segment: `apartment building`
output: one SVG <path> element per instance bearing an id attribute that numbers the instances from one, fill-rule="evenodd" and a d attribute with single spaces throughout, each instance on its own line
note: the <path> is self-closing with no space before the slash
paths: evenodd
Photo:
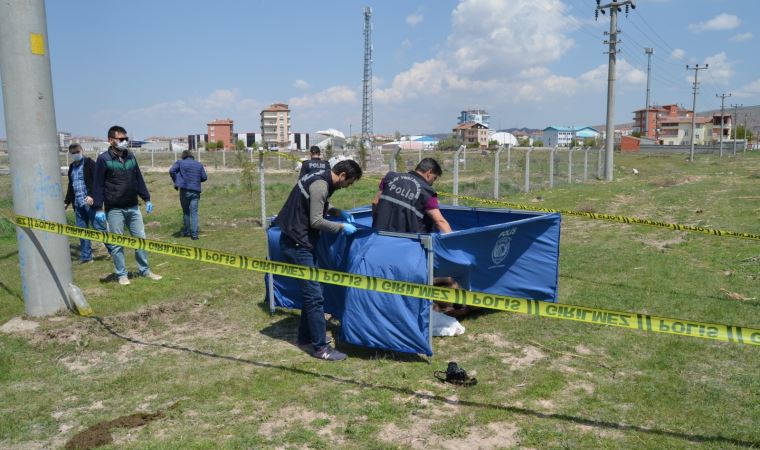
<path id="1" fill-rule="evenodd" d="M 469 109 L 467 110 L 462 110 L 458 119 L 458 123 L 459 125 L 470 122 L 474 122 L 482 124 L 490 128 L 490 120 L 491 116 L 485 110 L 481 109 Z"/>
<path id="2" fill-rule="evenodd" d="M 476 122 L 467 122 L 458 125 L 457 127 L 453 128 L 454 135 L 458 140 L 466 145 L 476 144 L 481 148 L 488 148 L 488 128 L 486 125 Z"/>
<path id="3" fill-rule="evenodd" d="M 290 111 L 287 104 L 279 103 L 275 103 L 260 112 L 261 120 L 262 143 L 268 148 L 282 148 L 284 149 L 289 147 L 289 138 L 291 129 L 290 116 Z"/>
<path id="4" fill-rule="evenodd" d="M 207 124 L 208 130 L 208 142 L 223 142 L 224 149 L 234 149 L 235 147 L 233 121 L 229 119 L 217 119 Z"/>

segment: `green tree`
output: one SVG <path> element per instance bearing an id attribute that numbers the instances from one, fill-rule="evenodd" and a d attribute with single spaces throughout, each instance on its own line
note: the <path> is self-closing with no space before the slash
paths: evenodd
<path id="1" fill-rule="evenodd" d="M 543 141 L 541 140 L 534 140 L 533 145 L 535 147 L 543 147 L 544 145 Z"/>
<path id="2" fill-rule="evenodd" d="M 588 147 L 592 147 L 595 145 L 596 141 L 596 139 L 594 138 L 584 138 L 583 142 L 583 146 Z"/>
<path id="3" fill-rule="evenodd" d="M 499 146 L 499 142 L 496 140 L 489 140 L 488 145 L 488 146 L 490 149 L 494 149 L 498 147 Z"/>
<path id="4" fill-rule="evenodd" d="M 325 151 L 325 159 L 329 160 L 333 155 L 333 148 L 332 143 L 330 143 L 326 146 Z"/>
<path id="5" fill-rule="evenodd" d="M 452 151 L 457 149 L 461 144 L 458 139 L 453 136 L 448 137 L 439 141 L 437 147 L 437 151 Z"/>
<path id="6" fill-rule="evenodd" d="M 634 131 L 629 135 L 636 138 L 641 138 L 642 134 L 640 131 Z"/>
<path id="7" fill-rule="evenodd" d="M 529 138 L 525 137 L 526 138 L 522 138 L 518 139 L 518 146 L 522 147 L 526 147 L 530 145 L 530 141 Z"/>
<path id="8" fill-rule="evenodd" d="M 242 140 L 237 140 L 236 143 L 236 150 L 240 151 L 245 149 L 245 142 Z"/>
<path id="9" fill-rule="evenodd" d="M 743 125 L 739 125 L 731 130 L 731 139 L 743 139 L 752 140 L 753 136 L 752 131 L 748 129 Z"/>
<path id="10" fill-rule="evenodd" d="M 219 150 L 223 150 L 225 146 L 224 142 L 220 140 L 216 142 L 216 149 Z"/>

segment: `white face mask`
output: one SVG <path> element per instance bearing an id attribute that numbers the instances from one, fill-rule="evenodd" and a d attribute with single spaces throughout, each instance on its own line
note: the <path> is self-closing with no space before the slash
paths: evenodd
<path id="1" fill-rule="evenodd" d="M 120 150 L 125 150 L 128 148 L 129 144 L 129 142 L 127 141 L 118 141 L 116 145 L 116 148 Z"/>
<path id="2" fill-rule="evenodd" d="M 77 154 L 73 154 L 72 157 L 74 161 L 81 161 L 83 159 L 83 155 L 80 153 L 75 153 Z"/>

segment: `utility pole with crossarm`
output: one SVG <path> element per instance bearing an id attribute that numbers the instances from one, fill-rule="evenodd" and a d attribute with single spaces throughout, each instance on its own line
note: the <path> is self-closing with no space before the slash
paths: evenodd
<path id="1" fill-rule="evenodd" d="M 605 15 L 605 10 L 609 10 L 610 16 L 610 30 L 608 34 L 609 40 L 603 42 L 609 46 L 608 53 L 609 58 L 608 63 L 608 80 L 606 138 L 605 177 L 607 181 L 613 181 L 614 122 L 615 90 L 616 55 L 618 51 L 617 44 L 621 42 L 617 38 L 620 32 L 617 28 L 617 13 L 622 11 L 624 6 L 627 15 L 630 8 L 636 8 L 634 0 L 615 0 L 605 5 L 601 5 L 601 0 L 597 0 L 597 5 L 594 17 L 598 19 L 599 12 Z"/>

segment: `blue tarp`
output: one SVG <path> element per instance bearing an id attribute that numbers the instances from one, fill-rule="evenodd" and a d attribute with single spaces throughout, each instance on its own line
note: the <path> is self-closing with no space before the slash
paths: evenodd
<path id="1" fill-rule="evenodd" d="M 537 212 L 442 206 L 442 212 L 455 232 L 445 235 L 433 234 L 434 276 L 452 276 L 463 288 L 524 298 L 557 302 L 560 223 L 559 213 L 547 214 Z M 324 284 L 325 310 L 341 320 L 341 339 L 347 342 L 368 347 L 432 355 L 429 323 L 431 302 L 421 299 Z M 382 235 L 370 229 L 371 217 L 369 208 L 357 208 L 353 212 L 358 224 L 366 226 L 350 238 L 340 235 L 323 234 L 317 250 L 319 267 L 392 279 L 430 284 L 427 253 L 418 236 L 400 237 Z M 273 279 L 275 306 L 299 309 L 302 303 L 298 280 L 276 275 Z M 270 259 L 280 260 L 278 227 L 268 229 Z"/>

